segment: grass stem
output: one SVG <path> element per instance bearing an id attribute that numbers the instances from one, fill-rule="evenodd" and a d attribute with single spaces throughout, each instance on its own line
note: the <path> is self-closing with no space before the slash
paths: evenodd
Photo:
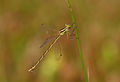
<path id="1" fill-rule="evenodd" d="M 78 33 L 76 27 L 75 20 L 72 8 L 71 3 L 71 2 L 72 1 L 68 0 L 68 6 L 70 10 L 70 14 L 72 18 L 73 25 L 75 32 L 75 34 L 77 42 L 78 49 L 81 61 L 83 73 L 84 74 L 85 82 L 88 82 L 87 77 L 85 70 L 84 63 L 81 50 L 80 45 L 79 38 L 78 37 Z"/>

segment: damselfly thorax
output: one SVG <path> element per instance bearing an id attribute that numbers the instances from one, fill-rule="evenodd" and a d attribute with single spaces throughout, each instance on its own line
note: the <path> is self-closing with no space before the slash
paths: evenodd
<path id="1" fill-rule="evenodd" d="M 62 28 L 59 32 L 60 35 L 64 35 L 64 33 L 68 32 L 71 27 L 69 24 L 65 24 L 64 28 Z"/>

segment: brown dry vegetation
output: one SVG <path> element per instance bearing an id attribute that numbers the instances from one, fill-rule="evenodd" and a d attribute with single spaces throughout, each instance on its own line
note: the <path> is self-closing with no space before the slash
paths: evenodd
<path id="1" fill-rule="evenodd" d="M 51 50 L 46 57 L 35 71 L 31 73 L 27 71 L 36 61 L 46 48 L 46 47 L 40 50 L 39 46 L 40 46 L 45 39 L 57 33 L 58 30 L 62 28 L 66 24 L 72 24 L 71 15 L 70 17 L 69 9 L 66 4 L 64 0 L 0 0 L 0 82 L 84 82 L 83 71 L 82 73 L 80 58 L 78 54 L 78 51 L 75 39 L 71 40 L 66 39 L 66 35 L 63 36 L 60 41 L 62 47 L 62 51 L 63 55 L 60 60 L 56 60 L 55 55 L 59 55 L 59 46 L 55 45 Z M 120 82 L 120 43 L 120 0 L 71 0 L 72 5 L 75 18 L 79 35 L 85 67 L 86 71 L 87 71 L 89 67 L 89 82 Z M 42 23 L 45 26 L 41 26 Z"/>

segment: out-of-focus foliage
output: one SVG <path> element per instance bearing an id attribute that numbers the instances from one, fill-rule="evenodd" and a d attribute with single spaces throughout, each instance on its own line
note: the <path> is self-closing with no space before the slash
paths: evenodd
<path id="1" fill-rule="evenodd" d="M 30 73 L 27 70 L 36 62 L 40 55 L 45 51 L 49 44 L 40 50 L 39 46 L 43 43 L 45 39 L 56 34 L 59 30 L 59 29 L 63 28 L 64 24 L 72 24 L 72 22 L 68 7 L 64 0 L 0 0 L 0 82 L 84 82 L 83 71 L 82 73 L 80 58 L 78 54 L 78 50 L 76 45 L 76 41 L 73 36 L 73 40 L 69 39 L 68 40 L 65 34 L 59 41 L 62 47 L 62 56 L 59 60 L 57 58 L 60 52 L 60 48 L 57 44 L 53 47 L 34 72 Z M 85 68 L 90 82 L 120 82 L 120 64 L 119 66 L 120 58 L 119 56 L 120 52 L 120 0 L 71 0 L 72 5 L 78 31 L 79 29 L 79 38 L 81 42 L 82 53 L 85 65 Z"/>

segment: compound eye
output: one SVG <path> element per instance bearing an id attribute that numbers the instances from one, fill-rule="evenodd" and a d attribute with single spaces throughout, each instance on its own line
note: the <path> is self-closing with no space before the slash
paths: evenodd
<path id="1" fill-rule="evenodd" d="M 68 24 L 65 24 L 65 26 L 68 26 Z"/>

